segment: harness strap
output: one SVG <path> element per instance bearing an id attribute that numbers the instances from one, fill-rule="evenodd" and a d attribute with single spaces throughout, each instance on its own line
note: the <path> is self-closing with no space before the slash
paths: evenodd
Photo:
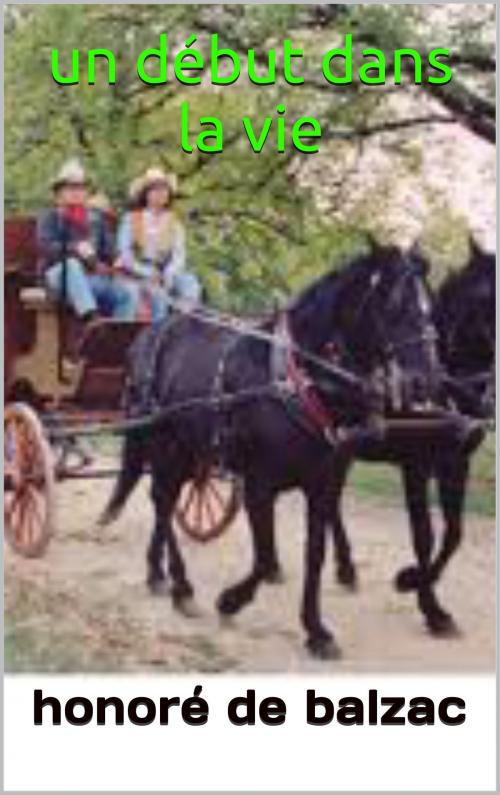
<path id="1" fill-rule="evenodd" d="M 297 396 L 307 416 L 315 427 L 319 429 L 329 444 L 336 444 L 336 431 L 331 412 L 325 404 L 314 382 L 303 368 L 298 363 L 293 344 L 289 344 L 282 349 L 286 354 L 286 381 L 291 387 Z M 294 343 L 286 314 L 283 314 L 280 319 L 281 332 L 289 343 Z"/>

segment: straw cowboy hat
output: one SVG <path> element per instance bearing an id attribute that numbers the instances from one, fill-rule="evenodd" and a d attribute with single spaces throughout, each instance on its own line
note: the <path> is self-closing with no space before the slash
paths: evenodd
<path id="1" fill-rule="evenodd" d="M 164 172 L 160 167 L 151 167 L 138 177 L 131 182 L 129 189 L 129 196 L 131 200 L 136 201 L 142 198 L 150 188 L 158 186 L 164 186 L 168 188 L 169 192 L 173 197 L 177 190 L 177 178 L 175 174 Z"/>
<path id="2" fill-rule="evenodd" d="M 65 162 L 57 175 L 53 180 L 51 184 L 54 191 L 64 185 L 79 185 L 86 186 L 88 183 L 83 166 L 77 158 L 72 158 Z"/>

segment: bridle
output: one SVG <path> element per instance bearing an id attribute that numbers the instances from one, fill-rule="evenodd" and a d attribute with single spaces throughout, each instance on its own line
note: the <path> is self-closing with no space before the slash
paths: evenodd
<path id="1" fill-rule="evenodd" d="M 438 367 L 437 341 L 438 335 L 433 321 L 430 306 L 424 308 L 423 304 L 427 299 L 423 292 L 422 284 L 421 305 L 424 320 L 421 330 L 417 333 L 409 334 L 397 340 L 389 339 L 386 330 L 377 313 L 372 313 L 378 339 L 382 341 L 378 367 L 375 368 L 374 377 L 379 379 L 379 383 L 384 382 L 394 408 L 401 408 L 402 398 L 401 394 L 403 377 L 401 365 L 398 361 L 398 354 L 409 347 L 418 344 L 426 344 L 429 349 L 429 357 L 434 367 Z M 347 332 L 326 344 L 330 354 L 336 361 L 355 359 L 344 338 L 354 331 L 363 314 L 365 314 L 382 278 L 381 270 L 375 270 L 371 277 L 370 283 L 358 305 Z M 392 286 L 387 297 L 387 306 L 394 306 L 401 298 L 401 294 L 408 279 L 417 276 L 415 265 L 406 260 L 399 277 Z"/>
<path id="2" fill-rule="evenodd" d="M 430 306 L 424 306 L 424 301 L 427 302 L 427 296 L 424 296 L 423 283 L 420 279 L 418 283 L 421 313 L 424 319 L 421 330 L 417 333 L 407 335 L 398 341 L 388 340 L 385 334 L 385 354 L 390 358 L 394 358 L 398 352 L 414 345 L 421 343 L 425 343 L 431 346 L 435 346 L 438 338 L 437 332 L 433 320 Z M 396 294 L 401 292 L 403 287 L 408 279 L 418 277 L 414 264 L 409 264 L 392 289 L 389 295 L 388 304 L 395 303 Z M 381 333 L 384 337 L 385 330 Z M 400 294 L 396 297 L 400 298 Z"/>
<path id="3" fill-rule="evenodd" d="M 382 362 L 385 372 L 380 374 L 380 367 L 374 371 L 369 379 L 375 391 L 374 400 L 380 410 L 383 399 L 382 390 L 389 394 L 392 407 L 399 410 L 402 406 L 402 373 L 396 354 L 407 347 L 423 342 L 432 346 L 432 355 L 437 363 L 436 333 L 430 310 L 423 313 L 425 320 L 422 330 L 417 334 L 411 334 L 397 341 L 388 340 L 377 314 L 372 314 L 377 325 L 377 335 L 382 341 Z M 295 355 L 292 345 L 288 350 L 286 369 L 286 379 L 299 398 L 306 412 L 327 439 L 331 441 L 334 435 L 334 424 L 331 412 L 325 405 L 315 381 L 299 361 L 300 355 Z M 382 276 L 378 269 L 373 273 L 368 287 L 357 307 L 354 317 L 349 327 L 350 332 L 355 328 L 376 292 Z M 344 359 L 354 359 L 344 339 L 338 337 L 327 342 L 323 351 L 328 359 L 338 364 L 344 364 Z M 414 267 L 407 266 L 389 292 L 388 303 L 399 301 L 407 279 L 416 275 Z M 288 319 L 288 313 L 284 313 L 279 323 L 284 331 L 287 341 L 293 340 Z"/>

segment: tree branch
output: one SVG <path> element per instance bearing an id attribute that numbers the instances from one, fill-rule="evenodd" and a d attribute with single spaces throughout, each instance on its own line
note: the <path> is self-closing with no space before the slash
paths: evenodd
<path id="1" fill-rule="evenodd" d="M 338 138 L 348 140 L 366 138 L 378 134 L 386 132 L 393 132 L 397 130 L 418 126 L 423 126 L 431 124 L 453 124 L 458 122 L 453 116 L 445 116 L 438 114 L 427 114 L 429 115 L 411 117 L 392 121 L 382 122 L 372 125 L 360 126 L 350 129 L 334 128 L 327 130 L 323 136 L 330 139 Z"/>
<path id="2" fill-rule="evenodd" d="M 474 133 L 491 143 L 496 142 L 495 105 L 479 95 L 454 76 L 449 83 L 440 85 L 427 82 L 430 69 L 427 54 L 422 52 L 423 81 L 419 88 L 430 94 L 452 113 L 457 120 Z M 496 63 L 495 58 L 479 53 L 454 53 L 449 60 L 449 64 L 475 66 L 481 71 L 491 71 L 495 69 Z M 384 50 L 384 44 L 375 29 L 360 32 L 363 44 Z M 331 24 L 328 14 L 324 14 L 324 18 L 320 19 L 312 14 L 310 24 L 311 28 L 315 25 L 327 29 Z M 414 75 L 412 65 L 403 61 L 402 66 L 407 75 L 412 79 Z M 387 63 L 387 73 L 392 72 L 392 64 Z"/>

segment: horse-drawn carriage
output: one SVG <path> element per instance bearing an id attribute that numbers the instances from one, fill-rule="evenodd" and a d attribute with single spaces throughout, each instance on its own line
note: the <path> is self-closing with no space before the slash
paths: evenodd
<path id="1" fill-rule="evenodd" d="M 53 528 L 54 483 L 68 478 L 118 476 L 112 496 L 101 517 L 104 524 L 117 516 L 144 470 L 151 472 L 155 522 L 147 555 L 148 583 L 153 592 L 164 581 L 163 548 L 167 544 L 172 597 L 176 606 L 186 606 L 193 593 L 170 519 L 197 540 L 208 540 L 226 529 L 240 507 L 240 485 L 233 473 L 242 478 L 254 555 L 250 574 L 220 594 L 217 607 L 222 614 L 234 614 L 252 600 L 261 582 L 274 579 L 279 568 L 274 539 L 273 505 L 279 492 L 300 487 L 307 499 L 307 539 L 302 618 L 310 651 L 321 656 L 335 656 L 339 651 L 320 617 L 319 587 L 327 527 L 334 527 L 334 540 L 351 570 L 349 547 L 338 514 L 338 499 L 349 460 L 363 452 L 359 444 L 376 445 L 373 460 L 388 460 L 405 468 L 417 566 L 402 568 L 397 579 L 399 590 L 414 590 L 430 631 L 440 634 L 453 630 L 453 621 L 436 600 L 434 586 L 460 541 L 462 509 L 470 455 L 483 438 L 492 405 L 490 385 L 494 371 L 494 258 L 474 253 L 472 263 L 431 302 L 423 261 L 413 253 L 380 247 L 360 256 L 343 269 L 325 274 L 273 318 L 253 326 L 202 311 L 188 312 L 162 334 L 148 335 L 161 341 L 154 377 L 159 397 L 154 413 L 146 407 L 136 416 L 120 402 L 127 374 L 129 390 L 134 383 L 134 368 L 126 369 L 127 352 L 145 324 L 101 319 L 80 330 L 62 302 L 55 304 L 37 283 L 33 267 L 36 257 L 33 220 L 20 219 L 6 223 L 6 301 L 5 522 L 7 537 L 16 550 L 27 556 L 42 555 Z M 126 435 L 120 470 L 93 467 L 77 439 L 106 432 Z M 426 493 L 415 492 L 435 473 L 440 480 L 448 519 L 441 549 L 431 559 L 432 539 Z M 140 360 L 141 350 L 134 345 L 132 363 Z"/>
<path id="2" fill-rule="evenodd" d="M 4 386 L 6 401 L 4 420 L 5 486 L 5 534 L 12 547 L 27 558 L 42 555 L 54 530 L 55 483 L 66 479 L 114 477 L 116 467 L 96 465 L 79 442 L 82 437 L 123 431 L 127 426 L 121 406 L 127 350 L 145 325 L 144 321 L 128 322 L 102 318 L 84 327 L 61 302 L 56 302 L 40 284 L 36 269 L 37 256 L 35 219 L 28 216 L 7 218 L 5 225 L 5 367 Z M 239 508 L 239 494 L 236 481 L 205 471 L 200 478 L 186 485 L 178 502 L 176 514 L 177 523 L 194 539 L 206 542 L 225 531 Z"/>

